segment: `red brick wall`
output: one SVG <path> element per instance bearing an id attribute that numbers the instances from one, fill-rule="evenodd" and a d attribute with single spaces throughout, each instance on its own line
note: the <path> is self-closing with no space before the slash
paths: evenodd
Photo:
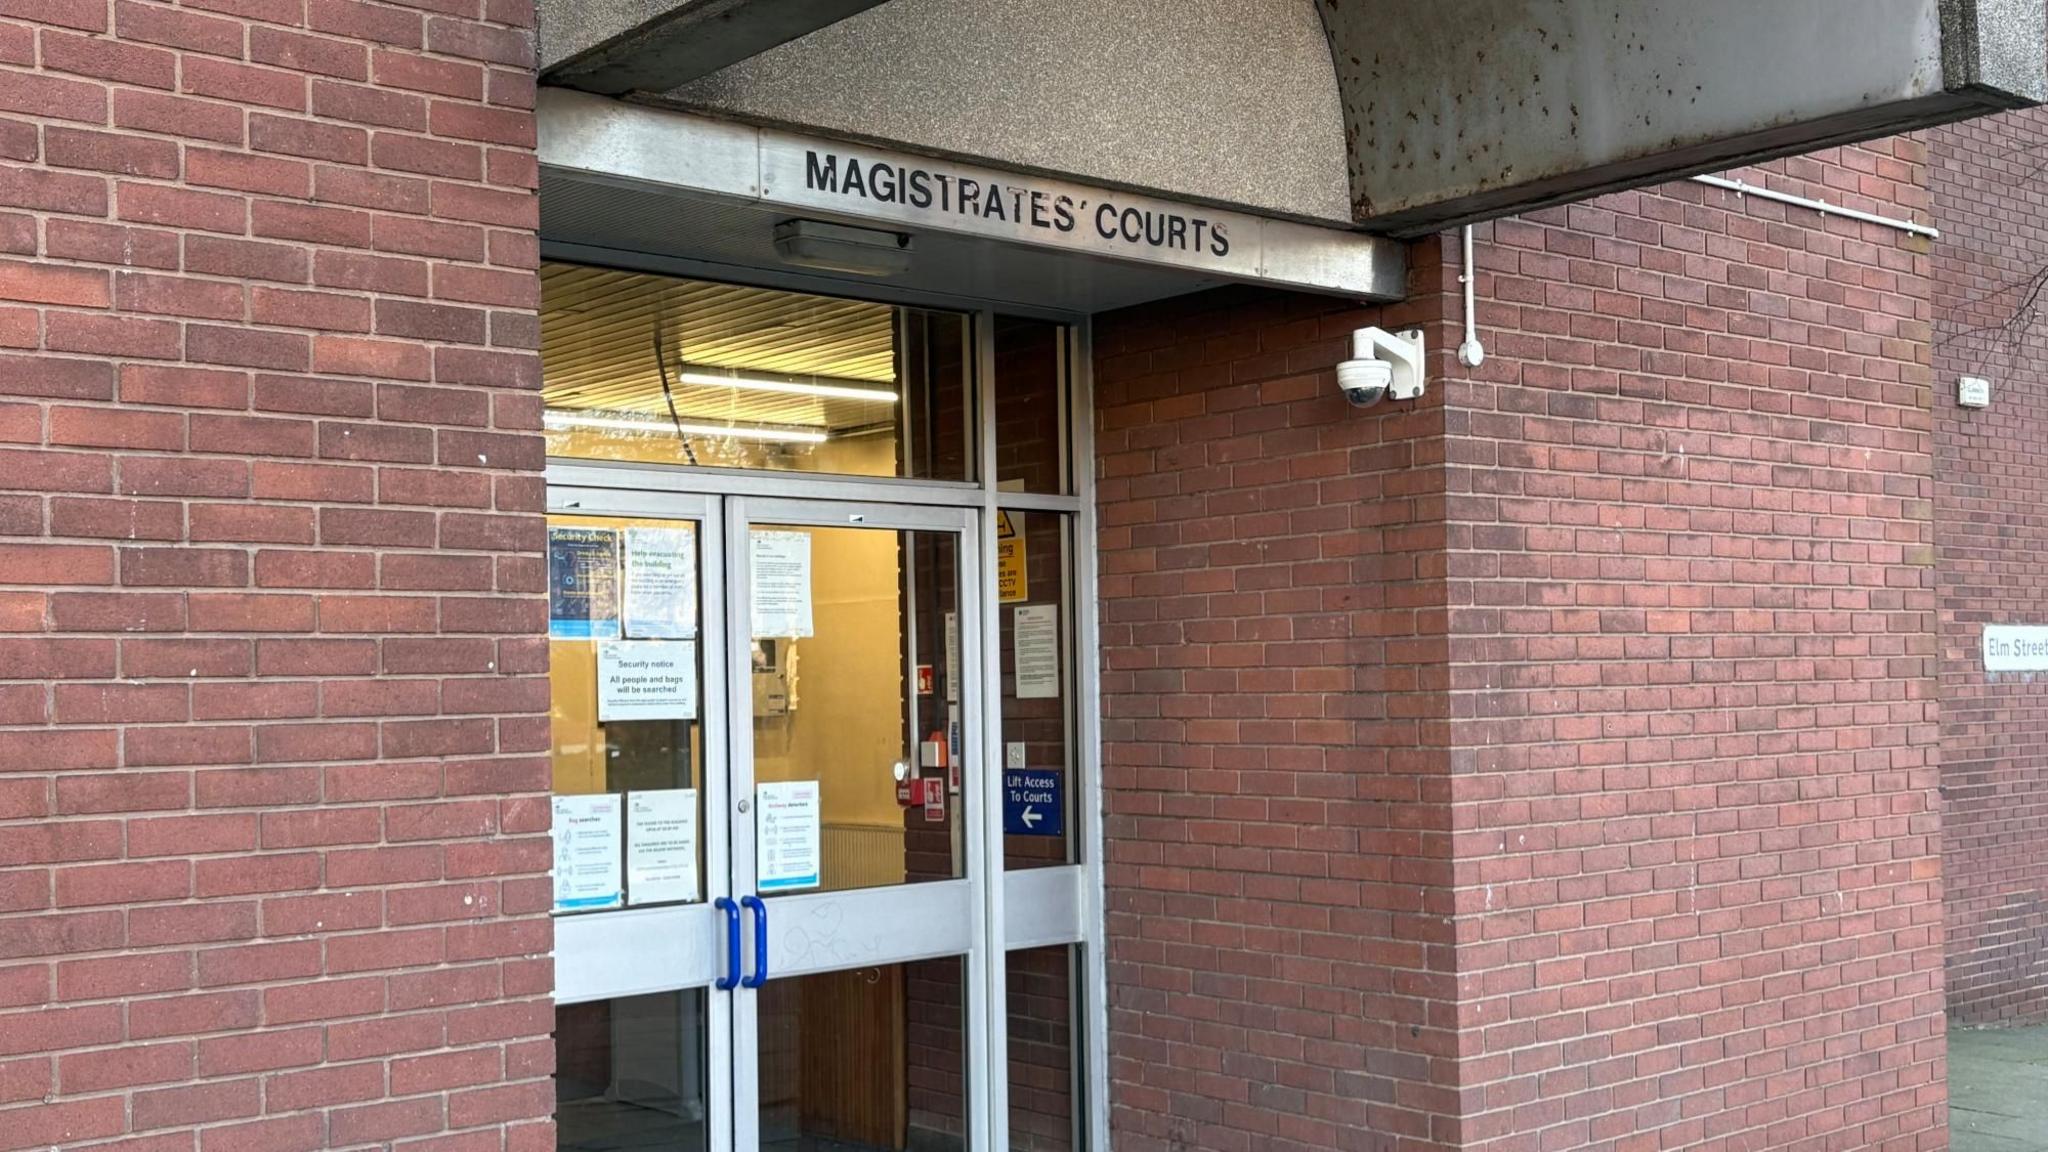
<path id="1" fill-rule="evenodd" d="M 1447 385 L 1459 945 L 1468 1148 L 1920 1149 L 1940 1146 L 1944 1097 L 1935 690 L 1928 257 L 1925 240 L 1682 182 L 1494 225 L 1481 250 L 1487 364 Z M 1773 164 L 1772 185 L 1897 216 L 1928 217 L 1919 144 L 1901 140 Z"/>
<path id="2" fill-rule="evenodd" d="M 1935 710 L 1930 258 L 1925 240 L 1681 183 L 1500 223 L 1480 234 L 1483 367 L 1456 367 L 1439 323 L 1427 401 L 1357 414 L 1335 400 L 1330 370 L 1362 313 L 1307 300 L 1226 292 L 1132 311 L 1097 322 L 1115 1123 L 1131 1148 L 1928 1149 L 1943 1140 L 1943 1021 Z M 1774 183 L 1895 215 L 1928 215 L 1919 145 L 1898 141 L 1774 164 Z M 1447 240 L 1421 245 L 1409 320 L 1455 316 Z"/>
<path id="3" fill-rule="evenodd" d="M 1980 647 L 1983 624 L 2048 624 L 2048 526 L 2039 513 L 2048 498 L 2048 471 L 2041 466 L 2048 443 L 2048 381 L 2034 289 L 2048 262 L 2048 203 L 2038 165 L 2048 142 L 2048 116 L 2025 111 L 1971 121 L 1929 132 L 1932 189 L 1942 237 L 1936 247 L 1936 539 L 1940 554 L 1940 655 L 1949 1006 L 1953 1016 L 1967 1023 L 2038 1023 L 2048 1018 L 2048 682 L 2036 674 L 1985 674 Z M 1993 405 L 1982 411 L 1961 410 L 1953 401 L 1957 376 L 1983 375 L 1993 379 Z"/>
<path id="4" fill-rule="evenodd" d="M 0 1150 L 121 1140 L 151 1152 L 274 1152 L 368 1144 L 465 1152 L 551 1149 L 546 707 L 532 138 L 531 4 L 523 0 L 438 0 L 408 8 L 340 0 L 0 1 L 0 440 L 0 892 Z"/>
<path id="5" fill-rule="evenodd" d="M 1411 303 L 1379 313 L 1314 298 L 1231 289 L 1098 318 L 1095 328 L 1110 987 L 1113 1122 L 1120 1150 L 1361 1148 L 1360 1133 L 1382 1134 L 1388 1151 L 1454 1146 L 1457 1139 L 1444 609 L 1443 415 L 1439 400 L 1354 411 L 1337 394 L 1330 366 L 1348 354 L 1350 331 L 1368 322 L 1402 326 L 1442 315 L 1439 267 L 1419 251 Z"/>

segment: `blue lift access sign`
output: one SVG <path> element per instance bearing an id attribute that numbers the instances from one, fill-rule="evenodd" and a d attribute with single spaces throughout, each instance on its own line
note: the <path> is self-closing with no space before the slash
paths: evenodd
<path id="1" fill-rule="evenodd" d="M 1014 769 L 1003 772 L 1004 801 L 1003 808 L 1005 834 L 1016 835 L 1058 836 L 1063 834 L 1063 773 Z"/>

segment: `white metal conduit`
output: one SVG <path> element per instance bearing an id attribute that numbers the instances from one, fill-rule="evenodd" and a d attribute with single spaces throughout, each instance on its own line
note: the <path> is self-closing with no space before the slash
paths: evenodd
<path id="1" fill-rule="evenodd" d="M 1822 214 L 1861 221 L 1931 238 L 1938 238 L 1940 233 L 1935 227 L 1908 220 L 1887 217 L 1831 204 L 1824 200 L 1802 197 L 1750 184 L 1743 181 L 1708 175 L 1698 175 L 1690 178 L 1695 182 L 1737 193 L 1805 208 Z"/>
<path id="2" fill-rule="evenodd" d="M 1749 184 L 1741 180 L 1708 175 L 1695 175 L 1691 180 L 1708 186 L 1812 210 L 1820 214 L 1852 219 L 1930 238 L 1939 238 L 1938 228 L 1913 221 L 1883 216 Z M 1462 265 L 1459 279 L 1463 288 L 1464 338 L 1457 351 L 1459 362 L 1468 367 L 1479 367 L 1483 362 L 1486 351 L 1477 331 L 1476 310 L 1476 273 L 1473 254 L 1473 228 L 1469 224 L 1461 229 Z"/>
<path id="3" fill-rule="evenodd" d="M 1485 350 L 1478 333 L 1476 315 L 1476 270 L 1474 264 L 1473 226 L 1467 225 L 1462 228 L 1462 260 L 1460 280 L 1463 288 L 1464 338 L 1457 351 L 1458 361 L 1466 367 L 1475 368 L 1484 362 Z"/>

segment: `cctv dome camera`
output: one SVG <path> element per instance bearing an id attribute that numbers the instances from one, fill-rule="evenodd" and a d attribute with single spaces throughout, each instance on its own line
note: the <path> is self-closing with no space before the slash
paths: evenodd
<path id="1" fill-rule="evenodd" d="M 1423 395 L 1423 332 L 1417 328 L 1393 334 L 1372 326 L 1354 331 L 1352 357 L 1337 365 L 1337 379 L 1340 390 L 1351 405 L 1358 407 L 1369 407 L 1390 396 L 1397 400 L 1413 400 Z"/>
<path id="2" fill-rule="evenodd" d="M 1348 359 L 1337 365 L 1337 385 L 1349 404 L 1361 408 L 1373 406 L 1385 398 L 1392 382 L 1393 373 L 1391 365 L 1374 359 Z"/>

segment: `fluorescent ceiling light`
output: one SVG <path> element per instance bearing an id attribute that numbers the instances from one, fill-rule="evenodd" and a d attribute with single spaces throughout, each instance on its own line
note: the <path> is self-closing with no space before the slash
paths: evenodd
<path id="1" fill-rule="evenodd" d="M 549 409 L 544 414 L 544 424 L 550 430 L 585 429 L 626 431 L 653 434 L 670 434 L 679 431 L 686 435 L 774 442 L 803 443 L 823 443 L 829 438 L 826 432 L 788 427 L 736 425 L 732 426 L 669 421 L 650 416 L 610 415 Z"/>
<path id="2" fill-rule="evenodd" d="M 892 404 L 899 400 L 896 392 L 879 387 L 778 380 L 764 378 L 720 375 L 712 372 L 689 370 L 677 374 L 678 381 L 690 385 L 714 387 L 729 387 L 744 390 L 806 396 L 847 399 Z"/>

